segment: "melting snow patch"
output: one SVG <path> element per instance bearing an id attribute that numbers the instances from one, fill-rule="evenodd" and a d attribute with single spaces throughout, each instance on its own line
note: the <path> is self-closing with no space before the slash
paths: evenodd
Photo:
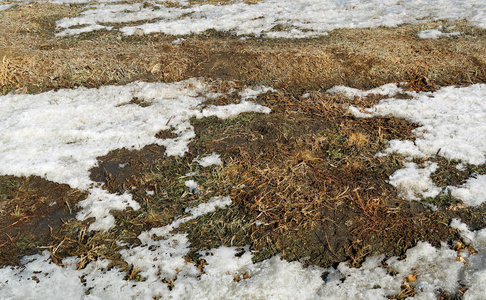
<path id="1" fill-rule="evenodd" d="M 391 97 L 403 92 L 403 90 L 395 84 L 391 83 L 392 84 L 387 84 L 374 89 L 368 90 L 369 91 L 364 91 L 357 89 L 344 86 L 335 86 L 327 90 L 328 93 L 333 94 L 342 94 L 347 97 L 351 98 L 356 97 L 365 97 L 369 95 L 377 94 L 389 96 Z"/>
<path id="2" fill-rule="evenodd" d="M 435 186 L 435 185 L 430 177 L 431 174 L 437 170 L 437 164 L 433 163 L 426 164 L 425 168 L 420 168 L 414 163 L 409 162 L 404 164 L 405 168 L 398 170 L 393 174 L 390 177 L 389 183 L 393 186 L 397 188 L 400 197 L 410 200 L 420 200 L 421 198 L 434 197 L 440 193 L 441 189 Z"/>
<path id="3" fill-rule="evenodd" d="M 441 26 L 440 25 L 438 29 L 425 30 L 421 31 L 417 34 L 420 38 L 427 39 L 437 39 L 443 37 L 448 37 L 460 35 L 463 33 L 459 32 L 443 32 L 443 27 Z M 452 28 L 454 27 L 450 27 L 445 30 L 453 29 Z"/>
<path id="4" fill-rule="evenodd" d="M 486 164 L 486 84 L 477 84 L 466 87 L 445 87 L 435 92 L 408 93 L 413 99 L 400 99 L 390 98 L 382 100 L 375 106 L 365 109 L 350 107 L 349 111 L 357 117 L 385 116 L 390 115 L 421 125 L 412 132 L 416 137 L 415 141 L 391 140 L 384 153 L 399 153 L 410 159 L 432 157 L 438 155 L 451 160 L 455 160 L 474 165 Z M 405 168 L 397 171 L 390 177 L 390 183 L 398 188 L 400 193 L 404 198 L 418 200 L 422 197 L 434 197 L 440 194 L 440 189 L 434 185 L 429 177 L 438 167 L 434 164 L 427 164 L 423 169 L 412 163 L 405 163 Z M 481 175 L 469 179 L 460 187 L 448 187 L 454 197 L 460 199 L 467 205 L 477 206 L 486 201 L 486 176 Z M 337 87 L 330 91 L 343 91 L 349 94 L 361 96 L 366 95 L 371 91 L 353 91 L 349 92 L 347 88 Z M 385 88 L 381 87 L 388 94 L 389 87 Z"/>
<path id="5" fill-rule="evenodd" d="M 475 255 L 469 255 L 465 252 L 463 255 L 468 261 L 469 264 L 464 273 L 462 283 L 469 287 L 464 295 L 464 299 L 483 299 L 486 292 L 486 229 L 482 229 L 477 231 L 470 231 L 467 225 L 461 222 L 457 219 L 454 219 L 451 223 L 451 227 L 458 230 L 464 240 L 472 246 L 479 252 Z"/>
<path id="6" fill-rule="evenodd" d="M 47 251 L 42 254 L 25 258 L 22 267 L 5 267 L 0 270 L 0 298 L 5 299 L 149 299 L 157 298 L 170 299 L 286 299 L 385 299 L 400 292 L 404 279 L 413 274 L 417 279 L 409 284 L 418 292 L 410 299 L 435 299 L 440 291 L 455 293 L 461 285 L 467 287 L 464 299 L 480 299 L 484 295 L 486 274 L 486 229 L 473 232 L 458 220 L 453 220 L 451 226 L 459 231 L 463 238 L 479 251 L 475 256 L 466 251 L 456 252 L 444 244 L 438 249 L 423 241 L 407 251 L 404 260 L 396 256 L 384 261 L 384 255 L 368 257 L 360 268 L 350 268 L 344 261 L 335 268 L 304 267 L 298 262 L 287 262 L 278 255 L 258 263 L 252 263 L 252 255 L 247 248 L 221 247 L 200 252 L 201 258 L 207 262 L 202 273 L 193 263 L 187 262 L 184 258 L 190 250 L 187 236 L 182 234 L 166 235 L 162 238 L 153 238 L 155 231 L 145 232 L 139 237 L 143 244 L 119 251 L 122 258 L 137 270 L 143 281 L 125 280 L 126 273 L 116 267 L 109 268 L 110 260 L 101 258 L 88 264 L 84 269 L 76 270 L 77 257 L 63 259 L 63 267 L 51 263 Z M 196 214 L 212 211 L 217 206 L 201 204 Z M 223 197 L 211 201 L 225 205 L 230 202 Z M 165 282 L 172 282 L 170 290 Z"/>
<path id="7" fill-rule="evenodd" d="M 465 269 L 465 265 L 461 262 L 456 260 L 457 256 L 457 252 L 444 245 L 438 249 L 425 242 L 419 242 L 416 247 L 406 251 L 406 259 L 400 260 L 396 257 L 390 259 L 386 262 L 390 267 L 399 273 L 404 277 L 411 274 L 417 274 L 417 281 L 415 283 L 416 288 L 419 292 L 419 298 L 426 299 L 436 299 L 436 294 L 437 290 L 442 290 L 454 292 L 459 286 L 461 272 Z"/>
<path id="8" fill-rule="evenodd" d="M 89 230 L 107 230 L 115 225 L 115 219 L 110 213 L 111 210 L 123 210 L 130 206 L 134 210 L 138 210 L 141 206 L 133 200 L 131 194 L 125 193 L 121 195 L 112 194 L 105 190 L 96 187 L 89 190 L 88 198 L 77 204 L 83 209 L 77 214 L 77 220 L 83 220 L 94 217 L 95 221 L 89 226 Z"/>
<path id="9" fill-rule="evenodd" d="M 187 180 L 186 182 L 185 180 L 185 185 L 188 187 L 190 192 L 194 194 L 196 194 L 198 191 L 198 186 L 197 182 L 196 182 L 193 180 Z"/>
<path id="10" fill-rule="evenodd" d="M 471 206 L 477 206 L 485 202 L 486 202 L 486 175 L 476 175 L 476 176 L 468 179 L 462 186 L 458 187 L 449 187 L 452 196 L 461 200 L 465 204 Z"/>
<path id="11" fill-rule="evenodd" d="M 196 161 L 203 167 L 207 167 L 213 165 L 219 165 L 223 164 L 219 154 L 213 153 L 213 154 L 202 158 Z"/>
<path id="12" fill-rule="evenodd" d="M 398 149 L 398 153 L 406 154 L 412 150 L 415 155 L 432 156 L 437 154 L 451 160 L 460 160 L 466 163 L 477 165 L 486 163 L 486 139 L 484 135 L 486 131 L 486 84 L 478 84 L 467 87 L 445 87 L 435 92 L 422 92 L 417 94 L 413 93 L 414 99 L 399 99 L 391 98 L 383 100 L 378 104 L 363 111 L 373 116 L 382 116 L 391 115 L 422 125 L 414 131 L 416 148 L 409 145 L 403 147 L 408 152 L 403 153 Z"/>
<path id="13" fill-rule="evenodd" d="M 240 96 L 242 100 L 244 100 L 255 99 L 258 95 L 263 94 L 269 92 L 275 92 L 275 90 L 269 87 L 265 86 L 257 86 L 259 87 L 252 88 L 248 88 L 239 93 Z"/>
<path id="14" fill-rule="evenodd" d="M 192 208 L 188 208 L 185 212 L 191 214 L 186 217 L 178 218 L 170 224 L 159 228 L 153 228 L 150 230 L 139 235 L 139 239 L 143 242 L 147 242 L 151 240 L 151 236 L 155 235 L 158 236 L 166 236 L 173 230 L 177 228 L 182 224 L 194 219 L 205 214 L 216 211 L 216 209 L 223 209 L 231 205 L 232 201 L 229 196 L 224 197 L 220 196 L 211 198 L 207 203 L 200 204 L 196 207 Z"/>
<path id="15" fill-rule="evenodd" d="M 217 197 L 213 197 L 209 202 L 198 205 L 197 207 L 186 209 L 186 212 L 191 214 L 193 219 L 198 217 L 214 211 L 219 208 L 221 209 L 225 208 L 230 205 L 231 205 L 232 202 L 230 197 L 224 197 L 221 196 Z"/>
<path id="16" fill-rule="evenodd" d="M 214 116 L 221 118 L 233 117 L 244 112 L 270 113 L 270 109 L 246 100 L 268 89 L 264 88 L 250 89 L 244 90 L 241 103 L 224 106 L 201 106 L 205 99 L 213 96 L 207 84 L 199 80 L 191 79 L 173 84 L 136 82 L 123 86 L 105 86 L 98 89 L 76 88 L 78 89 L 53 91 L 36 95 L 8 95 L 0 97 L 2 108 L 0 114 L 0 174 L 21 176 L 37 175 L 56 182 L 68 184 L 72 187 L 87 190 L 91 193 L 86 200 L 79 204 L 84 208 L 77 218 L 96 217 L 96 222 L 89 227 L 94 230 L 107 229 L 114 224 L 113 217 L 109 214 L 109 210 L 122 210 L 129 206 L 138 210 L 138 205 L 127 195 L 113 195 L 103 191 L 89 179 L 89 170 L 97 165 L 96 157 L 106 155 L 110 150 L 124 148 L 136 150 L 150 144 L 166 146 L 166 155 L 183 155 L 195 134 L 189 120 L 194 117 L 199 118 Z M 157 132 L 170 129 L 178 136 L 171 139 L 156 139 Z M 147 103 L 149 107 L 142 107 L 133 102 L 134 97 Z M 210 156 L 207 163 L 217 163 L 217 157 Z"/>
<path id="17" fill-rule="evenodd" d="M 0 11 L 8 9 L 16 5 L 17 4 L 0 4 Z"/>
<path id="18" fill-rule="evenodd" d="M 426 157 L 426 154 L 421 151 L 415 143 L 415 142 L 407 140 L 392 140 L 388 142 L 388 146 L 384 151 L 385 154 L 398 153 L 402 154 L 403 155 L 408 158 L 422 158 Z"/>

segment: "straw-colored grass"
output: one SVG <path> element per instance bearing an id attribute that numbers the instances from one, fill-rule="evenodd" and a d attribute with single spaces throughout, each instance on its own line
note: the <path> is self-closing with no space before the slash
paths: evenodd
<path id="1" fill-rule="evenodd" d="M 374 87 L 385 83 L 407 81 L 423 76 L 432 84 L 448 85 L 453 84 L 468 84 L 486 81 L 486 58 L 484 52 L 486 45 L 485 30 L 471 26 L 465 22 L 433 22 L 415 25 L 405 25 L 395 28 L 355 29 L 342 29 L 331 31 L 329 35 L 316 39 L 290 40 L 242 40 L 232 37 L 230 33 L 209 32 L 199 36 L 190 36 L 178 45 L 171 42 L 177 37 L 158 34 L 124 37 L 119 33 L 102 31 L 84 34 L 76 38 L 55 38 L 55 20 L 80 13 L 81 7 L 76 5 L 64 6 L 49 4 L 29 4 L 0 12 L 0 81 L 3 93 L 14 90 L 33 92 L 77 86 L 96 87 L 105 84 L 121 84 L 135 80 L 171 82 L 197 76 L 213 79 L 239 80 L 249 84 L 266 84 L 276 87 L 296 90 L 313 89 L 325 89 L 339 84 L 362 88 Z M 457 25 L 456 30 L 465 33 L 459 36 L 435 40 L 419 39 L 415 34 L 421 30 L 442 25 Z"/>

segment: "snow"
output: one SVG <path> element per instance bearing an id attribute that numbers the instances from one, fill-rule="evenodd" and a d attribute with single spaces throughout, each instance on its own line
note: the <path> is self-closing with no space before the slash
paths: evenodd
<path id="1" fill-rule="evenodd" d="M 207 167 L 213 165 L 220 165 L 223 163 L 219 155 L 219 154 L 214 153 L 210 154 L 212 155 L 206 156 L 198 160 L 195 160 L 203 167 Z"/>
<path id="2" fill-rule="evenodd" d="M 426 30 L 422 31 L 417 34 L 420 38 L 427 39 L 436 39 L 442 37 L 448 37 L 460 35 L 463 33 L 459 32 L 455 32 L 445 33 L 441 31 L 436 29 L 431 29 L 433 30 Z"/>
<path id="3" fill-rule="evenodd" d="M 218 208 L 224 208 L 230 205 L 232 202 L 230 197 L 223 197 L 219 196 L 221 197 L 215 197 L 211 199 L 208 203 L 200 204 L 198 207 L 186 209 L 186 212 L 191 214 L 193 218 L 197 218 L 198 217 L 206 214 L 210 212 L 214 211 Z"/>
<path id="4" fill-rule="evenodd" d="M 352 88 L 345 86 L 335 86 L 327 90 L 328 93 L 333 94 L 341 94 L 349 98 L 358 97 L 367 97 L 365 96 L 376 94 L 390 96 L 390 97 L 403 92 L 403 89 L 399 87 L 396 84 L 392 83 L 388 84 L 370 90 L 364 91 L 358 89 Z"/>
<path id="5" fill-rule="evenodd" d="M 153 228 L 150 230 L 141 234 L 138 236 L 139 240 L 146 243 L 150 243 L 151 238 L 153 235 L 160 236 L 168 236 L 172 230 L 176 229 L 182 224 L 201 216 L 214 211 L 219 208 L 223 209 L 227 207 L 232 204 L 232 199 L 228 196 L 218 196 L 210 199 L 208 202 L 199 204 L 197 207 L 191 208 L 187 208 L 185 212 L 190 214 L 189 216 L 176 218 L 171 224 L 161 227 L 157 228 Z"/>
<path id="6" fill-rule="evenodd" d="M 417 280 L 409 283 L 419 292 L 413 299 L 435 299 L 439 290 L 454 292 L 462 284 L 469 287 L 464 299 L 481 299 L 485 289 L 486 229 L 472 232 L 457 219 L 450 224 L 479 251 L 475 256 L 465 250 L 457 252 L 446 245 L 436 248 L 427 243 L 419 242 L 417 246 L 408 250 L 404 259 L 393 257 L 385 260 L 383 255 L 368 257 L 361 268 L 350 268 L 343 262 L 335 268 L 304 267 L 298 262 L 288 262 L 277 256 L 259 263 L 252 263 L 252 255 L 248 248 L 226 247 L 201 251 L 201 258 L 207 262 L 203 273 L 193 264 L 185 261 L 184 256 L 189 252 L 189 243 L 185 234 L 171 234 L 162 239 L 145 238 L 142 245 L 120 251 L 121 257 L 138 270 L 144 281 L 124 281 L 125 273 L 116 267 L 108 268 L 110 261 L 104 258 L 88 264 L 85 269 L 75 270 L 76 258 L 64 258 L 62 267 L 50 262 L 48 252 L 26 258 L 23 267 L 7 267 L 0 270 L 0 296 L 4 299 L 130 299 L 151 299 L 156 296 L 165 299 L 355 299 L 384 299 L 399 292 L 404 279 L 410 275 L 415 275 Z M 171 291 L 161 280 L 173 280 L 174 285 Z M 246 272 L 250 278 L 242 278 Z M 235 283 L 235 276 L 240 280 Z"/>
<path id="7" fill-rule="evenodd" d="M 141 206 L 133 200 L 131 194 L 125 193 L 121 195 L 111 194 L 105 190 L 97 187 L 89 189 L 89 194 L 87 198 L 79 203 L 78 204 L 82 209 L 76 216 L 78 220 L 84 220 L 92 217 L 96 218 L 94 222 L 89 225 L 89 230 L 107 230 L 115 225 L 115 219 L 110 213 L 111 210 L 123 210 L 130 206 L 134 210 L 138 210 Z"/>
<path id="8" fill-rule="evenodd" d="M 434 163 L 429 163 L 423 168 L 419 168 L 416 163 L 408 162 L 404 164 L 404 168 L 396 171 L 395 173 L 390 176 L 389 182 L 392 186 L 396 187 L 399 193 L 399 196 L 409 200 L 420 200 L 421 198 L 434 197 L 440 193 L 440 189 L 434 184 L 430 177 L 431 174 L 437 170 L 438 166 Z"/>
<path id="9" fill-rule="evenodd" d="M 0 4 L 0 11 L 5 10 L 14 6 L 16 5 L 14 4 Z"/>
<path id="10" fill-rule="evenodd" d="M 417 33 L 418 37 L 425 39 L 435 39 L 443 37 L 448 37 L 460 35 L 463 33 L 459 32 L 443 32 L 443 27 L 439 25 L 438 29 L 436 29 L 424 30 Z M 446 30 L 450 30 L 454 28 L 454 26 L 452 26 L 445 29 Z"/>
<path id="11" fill-rule="evenodd" d="M 412 151 L 423 156 L 432 156 L 437 154 L 450 160 L 457 160 L 474 165 L 486 164 L 486 141 L 484 133 L 486 129 L 486 101 L 486 84 L 477 84 L 466 87 L 444 87 L 435 92 L 409 93 L 414 99 L 401 99 L 391 98 L 385 99 L 373 107 L 363 110 L 370 116 L 382 116 L 391 115 L 422 125 L 413 131 L 416 137 L 413 147 L 408 141 L 405 148 L 407 152 Z M 402 144 L 398 147 L 394 147 L 397 153 L 406 154 L 400 151 Z"/>
<path id="12" fill-rule="evenodd" d="M 477 175 L 474 177 L 472 177 L 466 180 L 464 184 L 458 187 L 449 187 L 452 196 L 461 200 L 467 205 L 472 206 L 477 206 L 485 202 L 486 202 L 486 194 L 485 190 L 486 184 L 486 175 Z"/>
<path id="13" fill-rule="evenodd" d="M 198 192 L 198 186 L 197 182 L 196 182 L 193 180 L 187 180 L 186 182 L 185 180 L 185 185 L 188 187 L 190 192 L 194 194 Z"/>
<path id="14" fill-rule="evenodd" d="M 299 38 L 323 35 L 336 28 L 358 28 L 384 26 L 396 26 L 400 24 L 427 20 L 450 19 L 467 19 L 478 26 L 486 26 L 485 2 L 475 0 L 463 1 L 428 1 L 425 6 L 422 1 L 384 1 L 374 0 L 370 1 L 306 0 L 297 1 L 287 0 L 263 0 L 252 5 L 239 1 L 226 5 L 211 4 L 191 5 L 184 1 L 178 1 L 181 5 L 177 7 L 158 4 L 147 6 L 142 3 L 129 5 L 123 4 L 98 4 L 89 6 L 90 10 L 84 12 L 79 16 L 60 20 L 57 24 L 59 35 L 75 35 L 82 31 L 100 29 L 100 26 L 107 30 L 113 29 L 101 23 L 113 23 L 146 21 L 143 25 L 121 27 L 122 34 L 131 35 L 140 30 L 147 34 L 157 32 L 176 35 L 198 34 L 208 30 L 229 31 L 235 34 L 245 36 L 262 36 L 272 38 Z M 274 30 L 280 26 L 284 30 Z M 85 26 L 81 28 L 72 28 L 75 26 Z"/>

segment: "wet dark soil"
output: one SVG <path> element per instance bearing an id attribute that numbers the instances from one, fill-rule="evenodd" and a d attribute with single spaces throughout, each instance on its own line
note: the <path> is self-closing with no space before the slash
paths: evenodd
<path id="1" fill-rule="evenodd" d="M 52 236 L 59 233 L 64 221 L 75 217 L 77 203 L 85 198 L 85 194 L 66 185 L 51 182 L 36 176 L 25 177 L 1 176 L 0 181 L 0 266 L 7 265 L 16 265 L 23 256 L 39 253 L 48 248 L 53 242 Z"/>

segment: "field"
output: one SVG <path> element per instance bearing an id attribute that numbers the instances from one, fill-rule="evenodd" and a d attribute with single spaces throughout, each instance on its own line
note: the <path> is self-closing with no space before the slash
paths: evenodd
<path id="1" fill-rule="evenodd" d="M 231 196 L 233 205 L 192 219 L 175 229 L 174 233 L 187 234 L 191 248 L 183 259 L 203 270 L 207 263 L 200 251 L 226 246 L 244 247 L 253 254 L 253 263 L 263 262 L 277 255 L 288 261 L 298 261 L 305 266 L 336 267 L 344 261 L 350 268 L 361 268 L 367 257 L 383 255 L 382 261 L 394 256 L 405 258 L 406 251 L 423 241 L 440 248 L 444 244 L 457 251 L 477 252 L 457 229 L 450 226 L 453 219 L 459 219 L 473 231 L 486 228 L 485 205 L 467 206 L 447 192 L 428 197 L 419 194 L 420 201 L 405 200 L 389 178 L 411 160 L 403 154 L 375 155 L 386 150 L 391 140 L 414 141 L 419 124 L 389 115 L 360 118 L 348 110 L 349 105 L 368 109 L 389 96 L 372 93 L 362 97 L 328 92 L 333 86 L 343 86 L 365 90 L 396 82 L 401 89 L 395 99 L 412 99 L 411 93 L 435 92 L 447 86 L 465 87 L 486 82 L 486 30 L 464 20 L 444 20 L 405 24 L 393 27 L 335 29 L 319 37 L 277 39 L 250 37 L 243 39 L 230 31 L 207 30 L 201 33 L 178 36 L 160 33 L 124 35 L 120 31 L 104 29 L 60 37 L 56 21 L 83 13 L 84 5 L 74 4 L 30 3 L 0 11 L 0 92 L 4 95 L 28 95 L 79 87 L 98 88 L 108 85 L 121 86 L 138 81 L 172 83 L 200 77 L 216 97 L 205 99 L 201 107 L 239 104 L 244 89 L 260 86 L 272 87 L 260 93 L 251 101 L 271 109 L 271 113 L 248 112 L 224 119 L 214 116 L 189 119 L 195 134 L 185 155 L 167 156 L 165 146 L 152 144 L 135 149 L 114 149 L 97 158 L 97 165 L 90 169 L 89 178 L 111 194 L 129 193 L 140 208 L 111 211 L 116 225 L 106 230 L 88 230 L 95 218 L 80 219 L 75 216 L 83 209 L 76 205 L 87 198 L 88 190 L 27 173 L 23 176 L 2 171 L 0 178 L 0 266 L 21 265 L 22 257 L 48 250 L 51 261 L 62 266 L 65 258 L 77 257 L 76 269 L 81 270 L 91 263 L 103 259 L 111 261 L 107 268 L 118 268 L 129 281 L 143 282 L 147 278 L 122 254 L 125 250 L 144 245 L 139 236 L 150 229 L 166 226 L 198 205 L 218 196 Z M 437 155 L 412 158 L 416 165 L 437 164 L 438 169 L 429 176 L 436 187 L 459 186 L 472 176 L 486 175 L 486 165 L 466 163 Z M 422 39 L 416 33 L 440 27 L 453 29 L 462 34 L 438 39 Z M 412 279 L 406 279 L 400 290 L 386 295 L 390 299 L 404 299 L 417 293 Z M 453 289 L 436 291 L 437 299 L 461 299 L 469 287 L 457 285 Z M 168 126 L 156 134 L 157 139 L 174 139 L 180 134 L 175 127 Z M 203 167 L 200 158 L 219 153 L 222 163 Z M 150 110 L 152 104 L 135 96 L 128 104 Z M 164 280 L 170 290 L 178 283 L 176 276 Z M 197 189 L 190 188 L 188 180 L 197 181 Z M 235 275 L 235 281 L 245 280 L 245 274 Z M 414 273 L 409 276 L 420 277 L 420 271 Z"/>

